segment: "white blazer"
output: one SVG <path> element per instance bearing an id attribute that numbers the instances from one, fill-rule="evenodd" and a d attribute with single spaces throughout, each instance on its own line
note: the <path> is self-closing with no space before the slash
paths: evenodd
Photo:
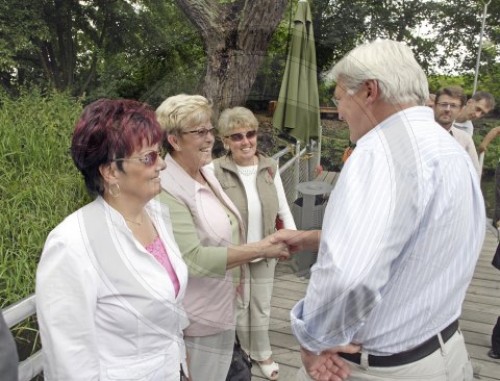
<path id="1" fill-rule="evenodd" d="M 180 364 L 185 364 L 185 352 L 182 333 L 188 322 L 181 304 L 187 284 L 187 270 L 173 237 L 168 209 L 156 201 L 151 201 L 146 208 L 167 251 L 180 283 L 180 289 L 176 298 L 173 285 L 167 272 L 157 260 L 135 239 L 122 216 L 99 196 L 96 200 L 70 215 L 49 234 L 37 269 L 36 290 L 37 313 L 44 355 L 44 373 L 46 381 L 106 381 L 111 380 L 178 381 Z"/>

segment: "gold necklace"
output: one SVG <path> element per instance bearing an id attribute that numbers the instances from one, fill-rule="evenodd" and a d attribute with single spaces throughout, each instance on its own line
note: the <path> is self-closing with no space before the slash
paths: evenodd
<path id="1" fill-rule="evenodd" d="M 129 222 L 137 226 L 141 226 L 144 221 L 144 218 L 142 218 L 141 222 L 134 221 L 126 218 L 127 217 L 124 217 L 125 221 Z"/>
<path id="2" fill-rule="evenodd" d="M 138 226 L 141 226 L 142 224 L 142 222 L 136 222 L 125 218 L 126 221 L 134 224 Z"/>

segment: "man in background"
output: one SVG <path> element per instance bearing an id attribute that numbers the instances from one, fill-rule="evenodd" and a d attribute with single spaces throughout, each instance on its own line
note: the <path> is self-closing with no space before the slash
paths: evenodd
<path id="1" fill-rule="evenodd" d="M 437 94 L 431 93 L 428 98 L 426 102 L 426 106 L 431 107 L 429 108 L 434 108 L 435 101 L 436 95 Z"/>
<path id="2" fill-rule="evenodd" d="M 348 124 L 351 140 L 357 147 L 345 164 L 326 208 L 322 230 L 299 231 L 281 230 L 275 233 L 274 239 L 286 242 L 292 251 L 318 251 L 317 262 L 312 268 L 306 295 L 291 311 L 292 330 L 300 344 L 303 365 L 297 376 L 298 380 L 393 380 L 473 380 L 472 367 L 458 323 L 462 305 L 481 248 L 485 230 L 484 203 L 476 172 L 465 151 L 435 122 L 432 109 L 424 106 L 429 94 L 426 76 L 410 49 L 402 42 L 378 40 L 357 47 L 332 68 L 331 77 L 336 83 L 335 96 L 339 113 Z"/>
<path id="3" fill-rule="evenodd" d="M 434 112 L 435 119 L 445 130 L 449 132 L 466 151 L 469 155 L 479 177 L 481 171 L 479 163 L 478 156 L 472 137 L 467 133 L 455 127 L 454 123 L 456 119 L 461 112 L 466 102 L 466 97 L 462 88 L 458 86 L 450 86 L 439 89 L 436 94 Z"/>
<path id="4" fill-rule="evenodd" d="M 493 95 L 487 92 L 482 91 L 478 91 L 469 99 L 457 117 L 454 124 L 455 127 L 467 133 L 472 136 L 474 128 L 472 121 L 483 117 L 495 108 L 495 101 Z"/>

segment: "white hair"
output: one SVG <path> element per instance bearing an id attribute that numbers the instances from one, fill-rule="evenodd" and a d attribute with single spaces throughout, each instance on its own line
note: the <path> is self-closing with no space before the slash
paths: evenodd
<path id="1" fill-rule="evenodd" d="M 328 72 L 326 77 L 336 82 L 340 80 L 347 90 L 355 91 L 367 80 L 377 80 L 381 93 L 381 99 L 391 104 L 412 103 L 424 105 L 429 96 L 428 83 L 425 73 L 416 60 L 410 48 L 403 43 L 391 40 L 378 40 L 356 47 L 343 58 Z"/>

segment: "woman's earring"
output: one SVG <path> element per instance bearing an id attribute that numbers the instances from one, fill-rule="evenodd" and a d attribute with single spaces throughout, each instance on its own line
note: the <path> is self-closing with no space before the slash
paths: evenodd
<path id="1" fill-rule="evenodd" d="M 115 198 L 119 197 L 121 192 L 120 187 L 118 183 L 114 183 L 116 184 L 111 184 L 109 188 L 108 187 L 108 192 L 111 196 Z"/>

